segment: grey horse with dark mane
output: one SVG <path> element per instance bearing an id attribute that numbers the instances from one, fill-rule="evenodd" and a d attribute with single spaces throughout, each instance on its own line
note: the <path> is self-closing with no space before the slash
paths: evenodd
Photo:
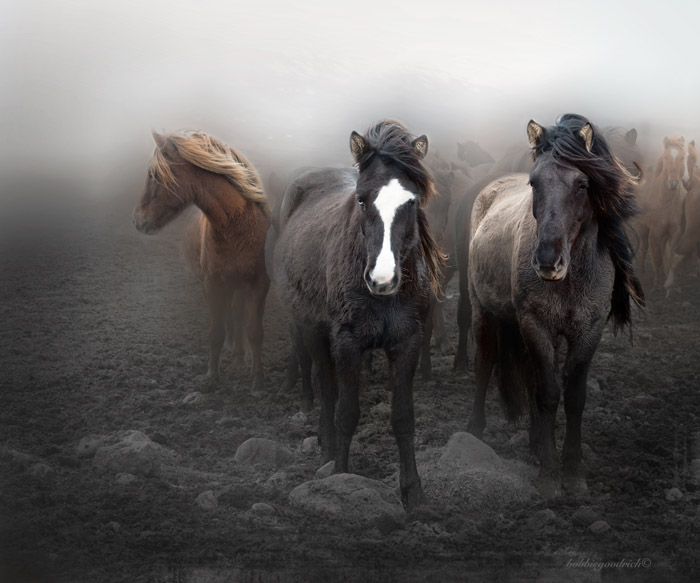
<path id="1" fill-rule="evenodd" d="M 358 169 L 323 169 L 304 173 L 287 188 L 280 218 L 281 229 L 275 252 L 274 277 L 281 296 L 292 312 L 294 343 L 303 371 L 312 360 L 313 377 L 321 399 L 321 422 L 320 441 L 324 461 L 335 459 L 334 473 L 347 472 L 350 444 L 360 416 L 359 393 L 362 353 L 375 348 L 384 349 L 389 365 L 388 383 L 392 392 L 391 421 L 399 449 L 401 494 L 404 504 L 411 510 L 422 501 L 422 489 L 415 462 L 412 382 L 419 355 L 431 294 L 438 293 L 442 255 L 429 230 L 424 208 L 434 193 L 434 184 L 422 161 L 429 145 L 425 136 L 414 138 L 401 123 L 388 120 L 373 125 L 364 135 L 353 132 L 349 143 Z"/>
<path id="2" fill-rule="evenodd" d="M 485 426 L 484 397 L 494 367 L 508 419 L 514 420 L 530 410 L 530 446 L 541 462 L 538 484 L 545 495 L 558 495 L 561 485 L 572 495 L 587 491 L 581 451 L 581 423 L 585 402 L 588 370 L 607 319 L 612 319 L 616 328 L 631 324 L 631 302 L 643 307 L 643 291 L 632 267 L 632 251 L 624 224 L 637 212 L 634 194 L 635 180 L 612 153 L 602 133 L 581 115 L 565 114 L 549 129 L 530 121 L 528 133 L 534 156 L 533 172 L 502 177 L 482 189 L 473 206 L 469 255 L 469 295 L 473 310 L 472 328 L 476 344 L 475 372 L 476 388 L 474 405 L 468 427 L 470 432 L 480 437 Z M 556 458 L 555 421 L 563 384 L 566 431 L 562 454 L 563 468 Z M 566 355 L 561 382 L 557 361 L 557 348 L 561 340 L 566 341 Z"/>

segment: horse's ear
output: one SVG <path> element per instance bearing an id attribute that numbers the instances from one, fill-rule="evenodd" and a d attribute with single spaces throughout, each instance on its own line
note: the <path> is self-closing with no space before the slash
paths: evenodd
<path id="1" fill-rule="evenodd" d="M 635 145 L 637 140 L 637 132 L 635 128 L 632 128 L 627 132 L 625 136 L 625 140 L 628 144 L 633 145 Z"/>
<path id="2" fill-rule="evenodd" d="M 530 120 L 527 126 L 528 140 L 529 138 L 530 146 L 534 149 L 540 143 L 546 133 L 546 129 L 542 126 L 538 124 L 533 120 Z"/>
<path id="3" fill-rule="evenodd" d="M 161 149 L 165 146 L 166 142 L 166 138 L 161 134 L 160 134 L 154 130 L 153 129 L 152 134 L 153 138 L 158 148 Z"/>
<path id="4" fill-rule="evenodd" d="M 427 155 L 428 151 L 428 139 L 426 135 L 422 135 L 415 139 L 411 144 L 413 148 L 418 154 L 421 159 Z"/>
<path id="5" fill-rule="evenodd" d="M 592 150 L 593 136 L 593 129 L 590 123 L 586 123 L 579 131 L 579 135 L 584 141 L 586 149 L 590 154 Z"/>
<path id="6" fill-rule="evenodd" d="M 357 163 L 365 150 L 367 146 L 365 139 L 359 134 L 355 131 L 352 131 L 350 138 L 350 148 L 354 158 Z"/>

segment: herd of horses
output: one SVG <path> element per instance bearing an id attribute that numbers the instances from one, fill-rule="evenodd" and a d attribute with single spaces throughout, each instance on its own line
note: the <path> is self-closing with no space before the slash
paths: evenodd
<path id="1" fill-rule="evenodd" d="M 468 338 L 474 338 L 475 397 L 467 430 L 481 438 L 485 426 L 484 401 L 494 371 L 506 415 L 511 421 L 529 413 L 531 450 L 540 460 L 538 487 L 547 496 L 584 493 L 587 489 L 581 451 L 581 421 L 585 403 L 588 369 L 608 319 L 619 329 L 631 324 L 632 306 L 644 307 L 644 293 L 634 266 L 641 270 L 649 249 L 655 288 L 663 281 L 668 294 L 674 286 L 677 269 L 685 257 L 697 258 L 700 239 L 700 170 L 694 141 L 686 148 L 683 138 L 664 138 L 664 149 L 655 166 L 646 169 L 636 143 L 637 131 L 613 127 L 601 130 L 582 116 L 566 113 L 548 128 L 531 121 L 526 128 L 530 147 L 510 149 L 498 162 L 473 143 L 458 144 L 458 160 L 450 162 L 428 150 L 427 136 L 415 136 L 398 120 L 381 120 L 362 134 L 350 134 L 353 168 L 309 168 L 297 171 L 271 210 L 258 173 L 240 153 L 204 132 L 154 134 L 156 145 L 142 196 L 133 213 L 134 226 L 143 233 L 155 233 L 191 204 L 200 210 L 188 222 L 184 244 L 189 267 L 201 279 L 210 314 L 208 386 L 218 383 L 220 355 L 226 339 L 231 339 L 234 357 L 252 356 L 252 393 L 264 393 L 262 358 L 263 312 L 271 275 L 291 318 L 291 345 L 286 386 L 293 386 L 301 369 L 301 407 L 308 412 L 317 394 L 320 404 L 319 440 L 323 462 L 334 461 L 334 473 L 347 472 L 350 446 L 360 415 L 360 378 L 366 354 L 379 347 L 386 353 L 392 402 L 391 423 L 399 449 L 401 498 L 408 509 L 415 509 L 423 498 L 414 452 L 413 377 L 419 365 L 423 378 L 430 378 L 430 337 L 440 344 L 446 335 L 441 306 L 447 283 L 459 273 L 458 342 L 453 368 L 468 370 Z M 560 463 L 555 442 L 555 418 L 563 388 L 566 430 Z"/>

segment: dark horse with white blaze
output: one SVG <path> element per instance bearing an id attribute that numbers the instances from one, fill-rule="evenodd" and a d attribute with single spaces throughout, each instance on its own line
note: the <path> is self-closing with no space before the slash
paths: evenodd
<path id="1" fill-rule="evenodd" d="M 429 144 L 425 136 L 414 138 L 401 123 L 385 119 L 371 127 L 364 136 L 353 132 L 349 143 L 358 169 L 326 169 L 304 173 L 288 188 L 281 218 L 282 229 L 276 246 L 274 276 L 282 298 L 291 308 L 297 352 L 313 360 L 313 376 L 321 398 L 321 447 L 324 461 L 335 459 L 334 473 L 347 472 L 350 444 L 360 416 L 359 393 L 362 354 L 371 349 L 384 348 L 389 364 L 389 382 L 392 393 L 391 422 L 398 445 L 400 460 L 400 484 L 403 503 L 410 509 L 417 507 L 423 496 L 415 462 L 412 382 L 418 360 L 431 294 L 438 292 L 442 255 L 429 230 L 424 208 L 434 193 L 434 183 L 422 162 Z"/>
<path id="2" fill-rule="evenodd" d="M 555 126 L 545 128 L 531 121 L 527 129 L 535 160 L 531 174 L 508 175 L 491 183 L 480 192 L 473 206 L 469 257 L 469 294 L 473 309 L 472 328 L 476 344 L 475 372 L 476 386 L 474 406 L 468 426 L 470 432 L 480 437 L 485 426 L 484 397 L 494 366 L 507 415 L 512 421 L 530 408 L 530 446 L 540 459 L 539 485 L 545 496 L 559 493 L 561 470 L 556 456 L 555 423 L 561 388 L 556 349 L 562 337 L 566 342 L 567 351 L 562 373 L 566 421 L 566 433 L 562 453 L 564 489 L 572 494 L 583 493 L 587 489 L 581 451 L 581 421 L 585 403 L 587 373 L 607 319 L 611 318 L 616 328 L 631 324 L 631 300 L 643 307 L 643 291 L 632 267 L 632 251 L 624 225 L 637 211 L 634 195 L 635 180 L 614 157 L 600 131 L 580 115 L 567 114 L 560 117 Z"/>

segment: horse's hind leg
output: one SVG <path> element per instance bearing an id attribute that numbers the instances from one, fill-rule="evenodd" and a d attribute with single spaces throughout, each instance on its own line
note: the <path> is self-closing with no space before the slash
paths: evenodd
<path id="1" fill-rule="evenodd" d="M 389 362 L 390 372 L 389 376 L 392 393 L 392 403 L 391 422 L 399 450 L 400 466 L 400 488 L 403 503 L 409 511 L 414 510 L 423 500 L 422 488 L 415 461 L 415 450 L 414 439 L 415 425 L 412 383 L 415 370 L 418 360 L 421 343 L 421 335 L 417 333 L 400 343 L 386 348 L 386 354 Z"/>
<path id="2" fill-rule="evenodd" d="M 220 284 L 207 277 L 204 281 L 204 291 L 208 306 L 210 319 L 209 342 L 210 354 L 206 379 L 208 385 L 214 385 L 218 383 L 219 379 L 219 371 L 220 355 L 225 339 L 225 322 L 229 298 L 225 288 Z"/>
<path id="3" fill-rule="evenodd" d="M 472 326 L 472 308 L 469 296 L 467 267 L 463 267 L 459 272 L 459 292 L 460 292 L 458 305 L 457 320 L 459 331 L 459 339 L 453 363 L 453 369 L 456 371 L 466 371 L 468 368 L 468 341 L 469 331 Z"/>
<path id="4" fill-rule="evenodd" d="M 293 341 L 295 354 L 294 356 L 295 360 L 294 366 L 295 370 L 295 377 L 297 372 L 297 363 L 301 370 L 302 381 L 301 390 L 301 410 L 306 413 L 313 409 L 313 402 L 314 398 L 311 378 L 312 366 L 312 357 L 304 342 L 304 338 L 300 330 L 295 326 L 293 331 L 294 337 Z"/>
<path id="5" fill-rule="evenodd" d="M 336 458 L 337 446 L 336 427 L 334 418 L 338 391 L 335 376 L 330 350 L 329 340 L 327 336 L 316 331 L 305 329 L 303 333 L 306 347 L 313 360 L 312 373 L 314 384 L 318 389 L 321 403 L 320 412 L 320 428 L 318 440 L 321 447 L 323 464 Z"/>
<path id="6" fill-rule="evenodd" d="M 248 297 L 247 314 L 247 325 L 246 325 L 252 356 L 252 383 L 251 394 L 255 396 L 261 396 L 264 392 L 264 376 L 262 362 L 263 324 L 263 318 L 266 298 L 270 284 L 270 280 L 266 273 L 262 273 L 253 285 Z"/>
<path id="7" fill-rule="evenodd" d="M 243 335 L 245 327 L 244 322 L 245 314 L 244 316 L 245 299 L 240 290 L 235 290 L 231 301 L 227 307 L 226 328 L 226 342 L 231 351 L 234 363 L 244 362 L 245 350 L 243 340 Z"/>
<path id="8" fill-rule="evenodd" d="M 466 429 L 481 440 L 486 423 L 485 416 L 485 397 L 497 355 L 497 327 L 493 317 L 489 314 L 477 311 L 473 321 L 473 328 L 476 350 L 474 367 L 475 371 L 475 393 L 472 411 Z"/>

